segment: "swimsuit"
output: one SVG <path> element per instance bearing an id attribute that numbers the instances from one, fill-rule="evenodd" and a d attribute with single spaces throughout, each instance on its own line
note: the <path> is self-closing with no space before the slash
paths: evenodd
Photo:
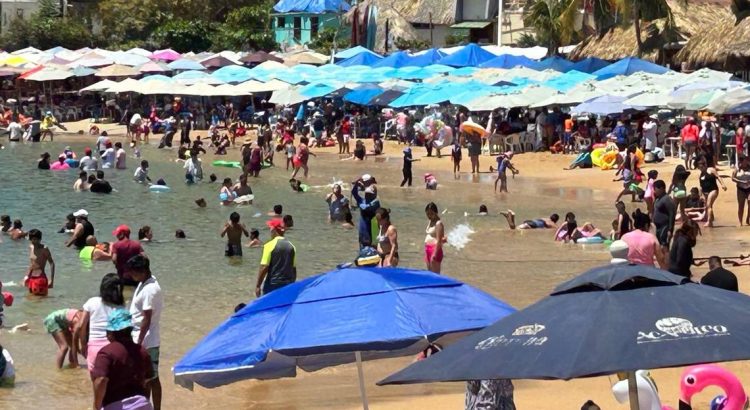
<path id="1" fill-rule="evenodd" d="M 434 261 L 440 263 L 443 259 L 443 252 L 442 248 L 438 249 L 437 246 L 437 239 L 435 238 L 436 226 L 429 226 L 426 228 L 425 249 L 425 259 L 426 263 L 431 263 L 434 254 Z"/>
<path id="2" fill-rule="evenodd" d="M 705 195 L 713 191 L 718 191 L 717 177 L 714 175 L 708 173 L 707 171 L 703 171 L 700 176 L 700 184 L 701 190 Z"/>
<path id="3" fill-rule="evenodd" d="M 546 222 L 542 219 L 536 219 L 534 220 L 527 220 L 522 223 L 526 224 L 530 229 L 539 229 L 546 228 Z"/>

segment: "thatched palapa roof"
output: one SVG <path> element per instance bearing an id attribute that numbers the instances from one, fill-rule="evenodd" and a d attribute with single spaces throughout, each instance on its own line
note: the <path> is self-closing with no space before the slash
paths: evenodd
<path id="1" fill-rule="evenodd" d="M 736 24 L 733 15 L 722 24 L 704 25 L 702 31 L 693 36 L 684 48 L 674 56 L 674 61 L 681 63 L 687 63 L 688 67 L 694 69 L 706 67 L 727 71 L 738 71 L 747 70 L 750 65 L 750 18 L 746 18 Z"/>
<path id="2" fill-rule="evenodd" d="M 661 50 L 667 45 L 679 42 L 690 44 L 690 39 L 704 32 L 711 27 L 733 25 L 735 19 L 728 7 L 716 1 L 696 0 L 691 0 L 687 6 L 676 0 L 668 0 L 674 17 L 676 31 L 665 30 L 665 19 L 641 23 L 641 37 L 644 43 L 645 52 L 640 58 L 661 63 Z M 630 24 L 626 26 L 618 26 L 610 29 L 601 35 L 593 35 L 584 40 L 571 54 L 571 58 L 578 59 L 589 57 L 596 57 L 608 60 L 615 60 L 638 54 L 634 25 Z"/>

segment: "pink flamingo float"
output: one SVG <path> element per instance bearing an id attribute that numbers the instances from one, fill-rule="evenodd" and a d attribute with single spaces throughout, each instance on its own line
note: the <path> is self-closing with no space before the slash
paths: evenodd
<path id="1" fill-rule="evenodd" d="M 712 400 L 710 410 L 748 410 L 748 398 L 740 381 L 734 374 L 726 369 L 716 365 L 707 364 L 694 366 L 685 369 L 681 377 L 679 410 L 692 410 L 692 397 L 699 393 L 709 386 L 717 386 L 723 390 L 725 396 L 719 396 Z M 649 381 L 648 372 L 639 370 L 636 374 L 640 410 L 676 410 L 672 407 L 661 405 L 655 385 Z M 618 402 L 623 403 L 628 400 L 628 383 L 626 379 L 613 386 L 613 392 Z"/>

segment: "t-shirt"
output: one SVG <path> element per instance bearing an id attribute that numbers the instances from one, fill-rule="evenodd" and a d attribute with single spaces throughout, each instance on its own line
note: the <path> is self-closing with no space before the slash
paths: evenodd
<path id="1" fill-rule="evenodd" d="M 127 261 L 134 256 L 143 253 L 143 249 L 139 241 L 127 239 L 119 240 L 113 243 L 111 249 L 113 255 L 116 255 L 116 270 L 119 277 L 122 278 L 132 279 L 130 273 L 125 266 Z"/>
<path id="2" fill-rule="evenodd" d="M 70 168 L 78 168 L 80 164 L 78 160 L 71 158 L 67 158 L 65 161 L 66 165 L 67 163 Z"/>
<path id="3" fill-rule="evenodd" d="M 337 198 L 334 194 L 331 198 L 329 205 L 329 212 L 331 220 L 338 221 L 343 220 L 344 216 L 343 208 L 349 205 L 349 201 L 346 197 L 342 195 L 341 198 Z"/>
<path id="4" fill-rule="evenodd" d="M 103 193 L 108 194 L 112 192 L 112 188 L 108 181 L 96 179 L 90 186 L 90 192 L 97 193 Z"/>
<path id="5" fill-rule="evenodd" d="M 701 280 L 701 284 L 707 285 L 731 291 L 738 292 L 738 281 L 736 275 L 730 271 L 722 267 L 719 267 L 708 272 Z"/>
<path id="6" fill-rule="evenodd" d="M 62 162 L 56 161 L 50 165 L 50 169 L 53 170 L 66 170 L 70 169 L 69 165 L 65 162 Z"/>
<path id="7" fill-rule="evenodd" d="M 681 137 L 683 142 L 690 141 L 698 141 L 699 135 L 699 129 L 697 125 L 693 124 L 687 124 L 682 128 L 681 133 Z"/>
<path id="8" fill-rule="evenodd" d="M 103 163 L 102 168 L 111 168 L 114 166 L 115 156 L 115 152 L 114 148 L 107 148 L 104 153 L 103 152 L 102 159 Z"/>
<path id="9" fill-rule="evenodd" d="M 101 297 L 91 297 L 83 306 L 83 310 L 89 313 L 89 340 L 106 340 L 106 328 L 109 315 L 111 312 L 117 309 L 122 309 L 122 306 L 111 306 L 103 303 Z"/>
<path id="10" fill-rule="evenodd" d="M 265 281 L 272 286 L 289 284 L 296 281 L 296 249 L 291 243 L 283 237 L 277 236 L 265 244 L 264 243 L 262 257 L 260 263 L 269 267 L 268 273 Z"/>
<path id="11" fill-rule="evenodd" d="M 636 229 L 623 235 L 621 238 L 624 242 L 628 244 L 628 259 L 630 263 L 642 265 L 654 266 L 655 247 L 659 245 L 656 237 L 651 233 Z"/>
<path id="12" fill-rule="evenodd" d="M 144 388 L 145 380 L 149 379 L 153 373 L 150 357 L 144 348 L 134 343 L 123 343 L 116 341 L 103 347 L 97 354 L 91 374 L 92 378 L 107 377 L 108 381 L 103 401 L 103 406 L 137 395 L 147 396 Z"/>
<path id="13" fill-rule="evenodd" d="M 138 284 L 134 293 L 130 308 L 134 327 L 132 335 L 133 340 L 137 342 L 141 330 L 141 326 L 144 316 L 143 312 L 147 310 L 152 310 L 150 326 L 143 341 L 143 347 L 147 349 L 160 346 L 160 317 L 163 306 L 163 295 L 158 282 L 155 277 L 152 276 L 145 281 Z"/>
<path id="14" fill-rule="evenodd" d="M 649 121 L 643 124 L 643 137 L 645 141 L 645 149 L 650 151 L 657 147 L 657 123 L 653 121 Z"/>
<path id="15" fill-rule="evenodd" d="M 693 254 L 692 247 L 689 242 L 689 239 L 684 235 L 675 235 L 670 251 L 669 270 L 672 273 L 690 278 L 691 274 L 690 268 L 693 262 Z"/>
<path id="16" fill-rule="evenodd" d="M 573 126 L 573 120 L 569 118 L 564 120 L 564 131 L 569 133 L 572 132 Z"/>
<path id="17" fill-rule="evenodd" d="M 106 136 L 100 136 L 97 138 L 96 145 L 97 151 L 101 152 L 104 151 L 105 147 L 107 141 L 110 141 L 108 137 Z"/>
<path id="18" fill-rule="evenodd" d="M 120 148 L 116 151 L 116 168 L 119 169 L 125 169 L 126 167 L 126 157 L 127 155 L 124 149 Z"/>
<path id="19" fill-rule="evenodd" d="M 82 170 L 87 171 L 94 171 L 98 170 L 98 160 L 87 155 L 82 158 L 79 165 Z"/>
<path id="20" fill-rule="evenodd" d="M 148 177 L 148 169 L 143 169 L 142 167 L 138 167 L 135 172 L 134 175 L 134 179 L 139 182 L 145 182 L 147 177 Z"/>
<path id="21" fill-rule="evenodd" d="M 11 135 L 9 137 L 10 141 L 20 141 L 21 138 L 23 133 L 23 129 L 19 123 L 15 122 L 11 122 L 8 127 L 8 131 Z"/>
<path id="22" fill-rule="evenodd" d="M 136 113 L 131 117 L 130 122 L 130 124 L 133 125 L 140 125 L 142 122 L 142 118 L 140 114 Z"/>
<path id="23" fill-rule="evenodd" d="M 676 211 L 675 205 L 671 198 L 667 195 L 660 196 L 662 197 L 657 198 L 654 204 L 654 223 L 657 228 L 670 226 L 674 226 L 675 213 Z"/>

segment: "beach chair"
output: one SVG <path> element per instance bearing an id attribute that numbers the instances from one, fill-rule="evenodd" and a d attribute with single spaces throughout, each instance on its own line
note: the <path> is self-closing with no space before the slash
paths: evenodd
<path id="1" fill-rule="evenodd" d="M 504 144 L 505 148 L 515 153 L 519 153 L 523 152 L 523 147 L 521 141 L 521 136 L 519 133 L 515 133 L 509 135 L 504 138 Z"/>
<path id="2" fill-rule="evenodd" d="M 535 142 L 535 136 L 533 133 L 525 132 L 520 132 L 521 144 L 523 152 L 533 152 L 535 148 L 534 144 Z"/>
<path id="3" fill-rule="evenodd" d="M 493 155 L 493 153 L 500 153 L 504 151 L 505 147 L 505 139 L 502 135 L 498 134 L 491 134 L 487 139 L 487 144 L 484 145 L 486 154 L 489 155 Z"/>

